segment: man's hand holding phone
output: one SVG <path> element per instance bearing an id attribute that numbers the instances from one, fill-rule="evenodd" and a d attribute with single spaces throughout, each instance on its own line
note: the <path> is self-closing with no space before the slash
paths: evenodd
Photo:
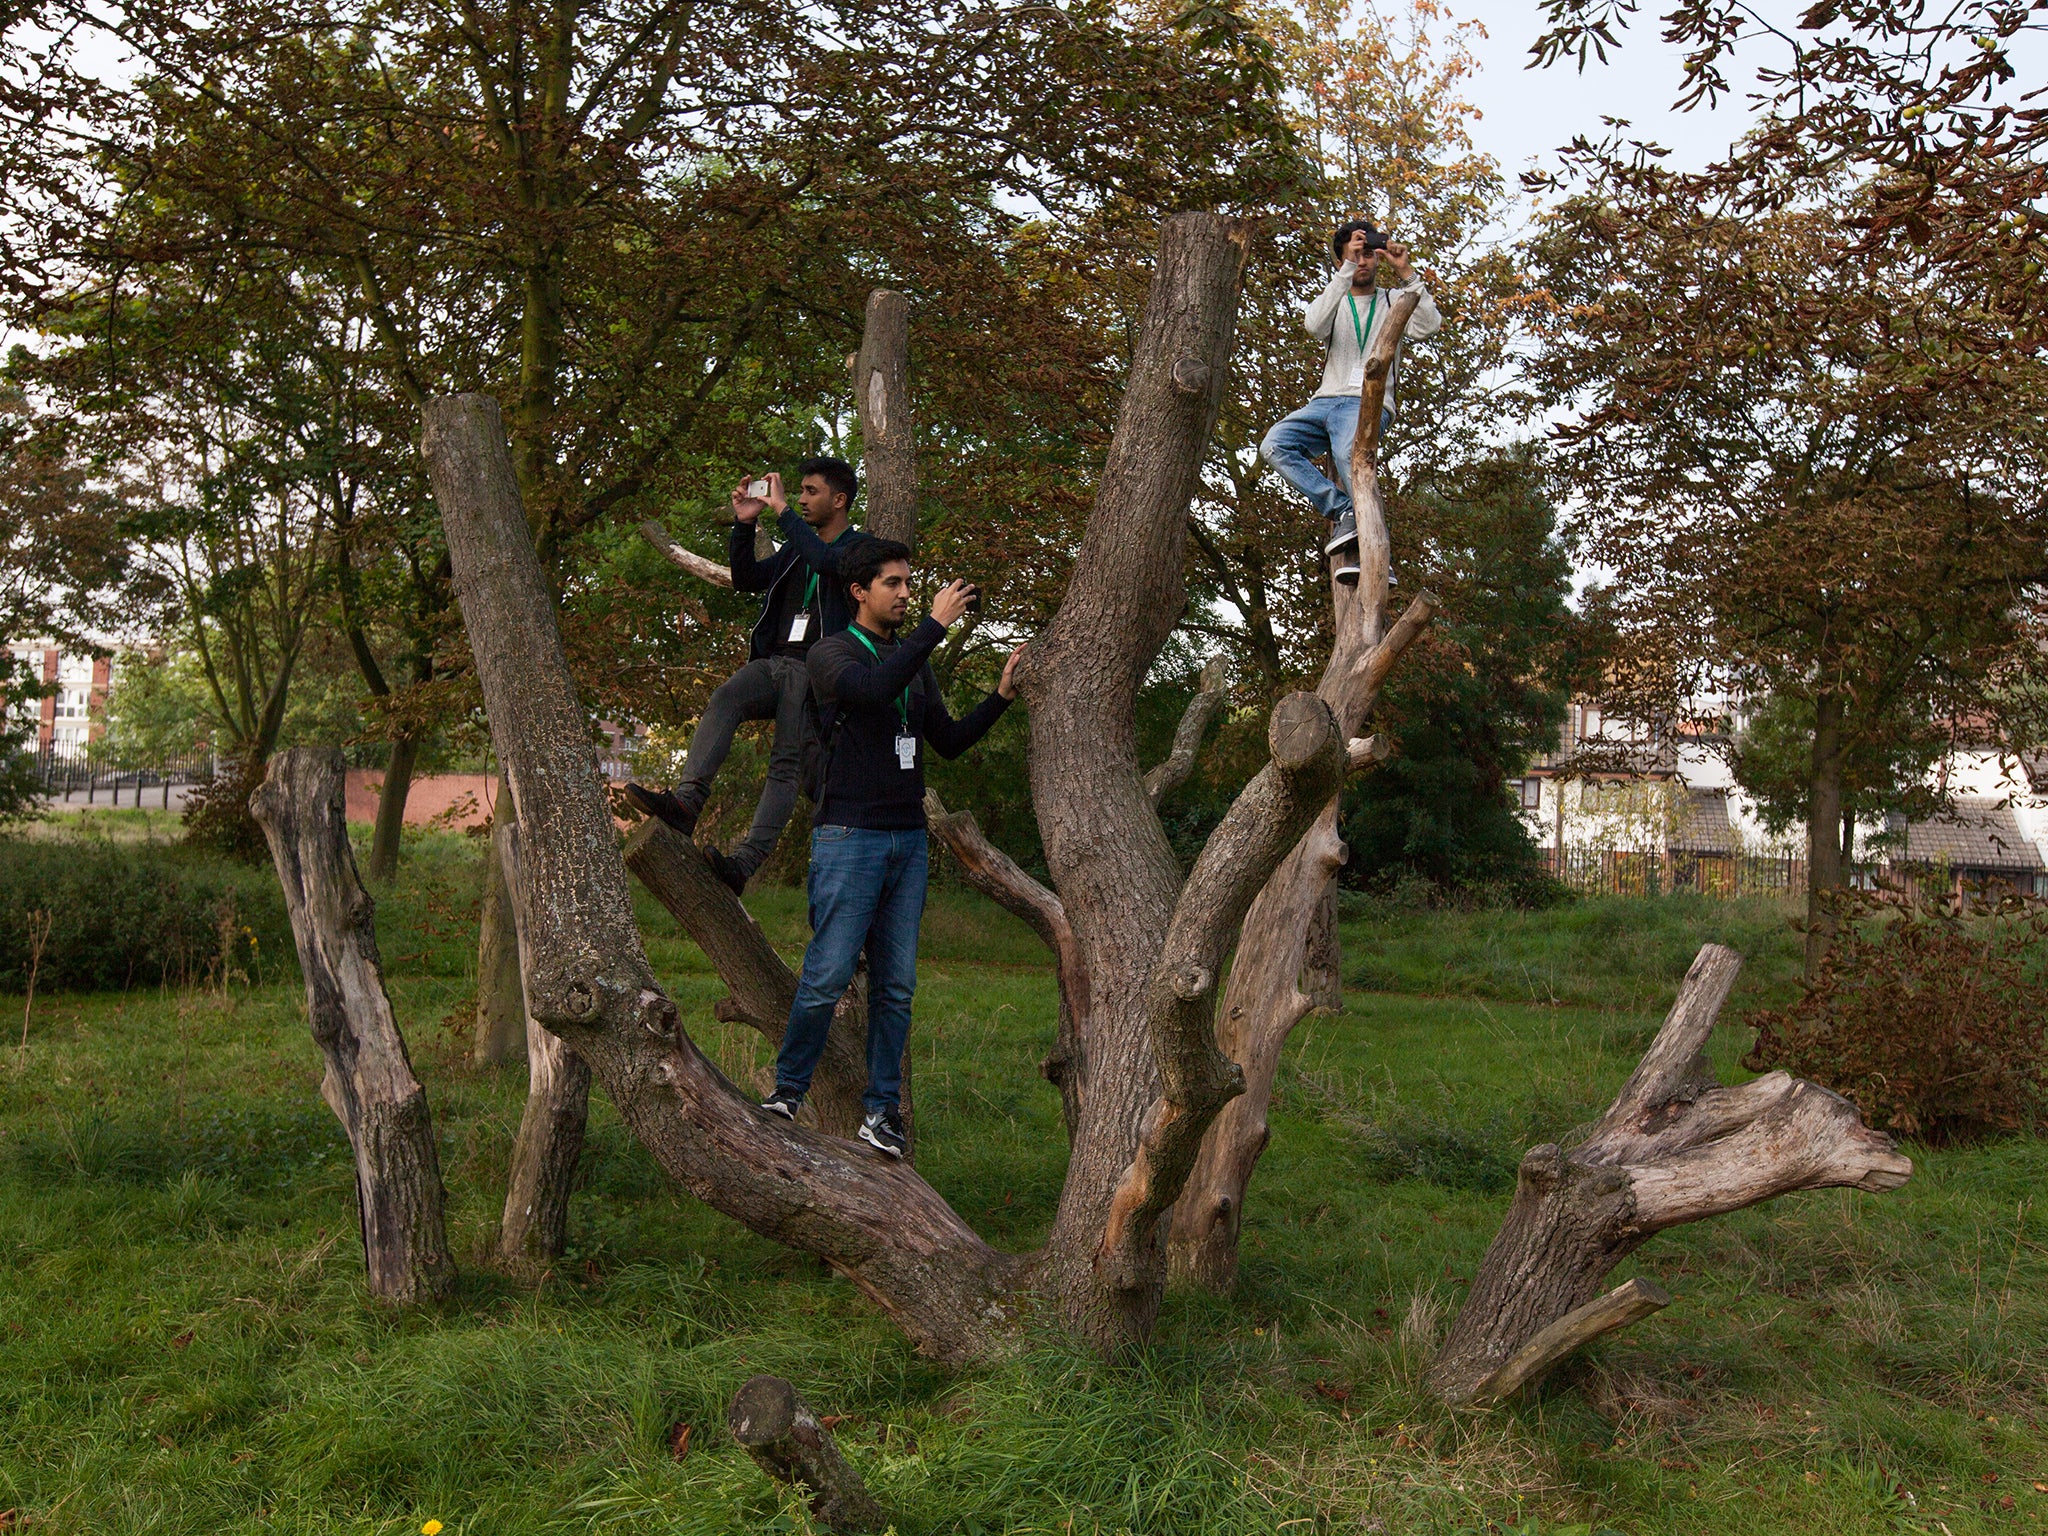
<path id="1" fill-rule="evenodd" d="M 978 603 L 979 588 L 964 580 L 955 580 L 943 587 L 933 600 L 929 615 L 943 626 L 949 627 Z"/>
<path id="2" fill-rule="evenodd" d="M 742 483 L 733 491 L 731 501 L 733 514 L 737 522 L 748 524 L 756 522 L 764 508 L 772 509 L 778 517 L 787 508 L 779 473 L 770 471 L 766 476 Z"/>

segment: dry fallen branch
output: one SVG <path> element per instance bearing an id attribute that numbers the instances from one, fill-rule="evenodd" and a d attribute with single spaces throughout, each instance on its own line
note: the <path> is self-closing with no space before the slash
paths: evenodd
<path id="1" fill-rule="evenodd" d="M 734 1438 L 769 1477 L 778 1483 L 807 1490 L 810 1513 L 827 1531 L 852 1533 L 882 1530 L 888 1519 L 838 1448 L 831 1433 L 785 1378 L 758 1374 L 742 1384 L 729 1405 L 728 1426 Z"/>
<path id="2" fill-rule="evenodd" d="M 1600 1286 L 1613 1266 L 1660 1230 L 1737 1210 L 1794 1190 L 1845 1186 L 1878 1192 L 1903 1185 L 1912 1169 L 1888 1136 L 1864 1126 L 1850 1102 L 1811 1083 L 1774 1072 L 1734 1088 L 1719 1086 L 1704 1056 L 1705 1046 L 1742 963 L 1734 951 L 1711 943 L 1701 949 L 1665 1022 L 1632 1076 L 1586 1141 L 1567 1150 L 1551 1143 L 1530 1149 L 1521 1163 L 1516 1196 L 1427 1379 L 1435 1393 L 1454 1405 L 1496 1400 L 1530 1385 L 1584 1341 L 1655 1310 L 1656 1293 L 1647 1288 L 1595 1302 Z"/>

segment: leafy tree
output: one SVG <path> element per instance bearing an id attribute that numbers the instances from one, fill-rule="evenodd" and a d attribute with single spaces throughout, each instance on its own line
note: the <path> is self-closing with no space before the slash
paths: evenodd
<path id="1" fill-rule="evenodd" d="M 1840 851 L 1845 863 L 1855 856 L 1855 825 L 1894 816 L 1917 820 L 1938 811 L 1941 795 L 1927 784 L 1928 772 L 1952 743 L 1952 734 L 1933 722 L 1902 714 L 1867 727 L 1860 722 L 1848 734 L 1855 744 L 1843 752 Z M 1806 824 L 1815 722 L 1810 700 L 1794 695 L 1769 697 L 1752 713 L 1733 745 L 1730 762 L 1736 782 L 1750 795 L 1764 828 L 1775 837 Z"/>

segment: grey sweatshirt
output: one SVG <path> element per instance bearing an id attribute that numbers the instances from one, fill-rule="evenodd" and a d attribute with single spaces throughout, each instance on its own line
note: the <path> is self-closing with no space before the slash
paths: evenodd
<path id="1" fill-rule="evenodd" d="M 1393 289 L 1376 289 L 1369 295 L 1353 296 L 1350 289 L 1357 264 L 1347 261 L 1338 266 L 1328 286 L 1309 306 L 1303 318 L 1306 331 L 1329 347 L 1318 396 L 1357 395 L 1362 385 L 1364 357 L 1387 320 L 1392 294 L 1414 290 L 1422 295 L 1405 328 L 1403 339 L 1427 337 L 1441 328 L 1441 313 L 1419 276 Z M 1390 371 L 1385 403 L 1390 408 L 1394 401 L 1394 378 Z M 1364 346 L 1359 342 L 1359 331 L 1364 330 Z"/>

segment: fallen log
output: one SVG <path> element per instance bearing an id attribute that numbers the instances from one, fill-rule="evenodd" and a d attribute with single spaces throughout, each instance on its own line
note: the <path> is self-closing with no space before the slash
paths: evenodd
<path id="1" fill-rule="evenodd" d="M 1657 1310 L 1662 1293 L 1646 1285 L 1595 1299 L 1611 1268 L 1659 1230 L 1724 1214 L 1797 1190 L 1845 1186 L 1876 1192 L 1900 1187 L 1912 1171 L 1889 1137 L 1864 1126 L 1851 1102 L 1819 1086 L 1776 1071 L 1734 1088 L 1719 1086 L 1705 1057 L 1705 1046 L 1742 963 L 1733 950 L 1709 943 L 1698 953 L 1667 1019 L 1631 1078 L 1586 1140 L 1567 1150 L 1551 1143 L 1532 1148 L 1522 1160 L 1514 1201 L 1426 1378 L 1433 1392 L 1453 1406 L 1493 1403 L 1533 1385 L 1566 1356 L 1592 1339 Z"/>
<path id="2" fill-rule="evenodd" d="M 865 1532 L 881 1530 L 887 1523 L 886 1516 L 837 1447 L 831 1434 L 785 1378 L 758 1374 L 745 1382 L 732 1399 L 728 1412 L 728 1426 L 735 1439 L 772 1480 L 808 1491 L 808 1507 L 818 1523 L 835 1532 Z"/>

